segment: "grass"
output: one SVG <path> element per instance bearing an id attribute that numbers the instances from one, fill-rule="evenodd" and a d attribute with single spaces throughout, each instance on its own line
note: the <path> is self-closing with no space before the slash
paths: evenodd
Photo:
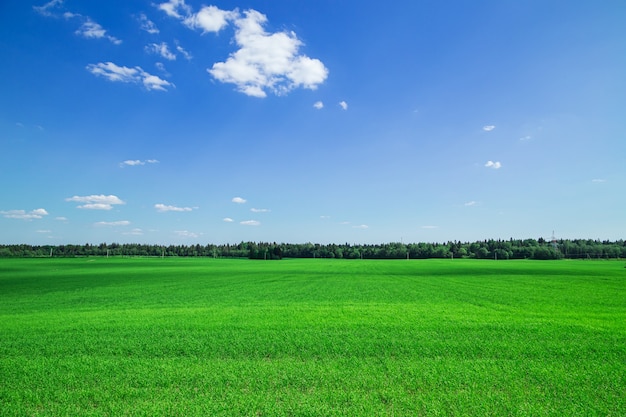
<path id="1" fill-rule="evenodd" d="M 212 259 L 132 259 L 81 258 L 75 259 L 0 259 L 0 415 L 7 416 L 443 416 L 626 416 L 626 270 L 619 261 L 500 261 L 456 260 L 397 261 L 288 260 L 272 262 Z"/>

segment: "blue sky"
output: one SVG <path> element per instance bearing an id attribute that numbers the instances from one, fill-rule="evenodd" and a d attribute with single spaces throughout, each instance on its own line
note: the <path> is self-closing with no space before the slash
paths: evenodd
<path id="1" fill-rule="evenodd" d="M 397 1 L 390 4 L 366 1 L 294 0 L 200 2 L 195 0 L 113 1 L 58 0 L 34 2 L 11 0 L 0 3 L 0 243 L 58 244 L 111 243 L 197 244 L 254 241 L 341 243 L 431 242 L 550 237 L 553 230 L 558 238 L 625 239 L 626 235 L 626 6 L 622 1 Z"/>

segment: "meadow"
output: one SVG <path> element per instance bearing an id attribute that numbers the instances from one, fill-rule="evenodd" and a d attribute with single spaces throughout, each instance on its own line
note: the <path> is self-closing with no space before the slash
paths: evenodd
<path id="1" fill-rule="evenodd" d="M 5 416 L 608 416 L 626 416 L 626 271 L 623 261 L 354 260 L 295 259 L 272 261 L 194 258 L 89 258 L 65 259 L 0 259 L 0 415 Z"/>

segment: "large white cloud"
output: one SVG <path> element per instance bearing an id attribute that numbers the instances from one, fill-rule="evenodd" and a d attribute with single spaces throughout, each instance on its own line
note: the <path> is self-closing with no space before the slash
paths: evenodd
<path id="1" fill-rule="evenodd" d="M 250 9 L 241 13 L 237 10 L 230 11 L 222 10 L 215 6 L 204 6 L 198 13 L 193 13 L 191 8 L 182 0 L 170 0 L 156 6 L 170 16 L 181 20 L 187 27 L 200 30 L 204 33 L 220 31 L 232 22 L 235 28 L 235 43 L 239 48 L 223 62 L 216 62 L 207 70 L 214 79 L 224 83 L 234 84 L 237 90 L 247 95 L 257 97 L 266 97 L 268 92 L 278 95 L 286 94 L 295 88 L 315 89 L 327 79 L 328 70 L 321 61 L 299 53 L 299 49 L 303 44 L 294 32 L 284 32 L 267 33 L 264 28 L 267 22 L 267 17 L 258 11 Z"/>
<path id="2" fill-rule="evenodd" d="M 120 199 L 120 198 L 114 195 L 91 195 L 87 196 L 74 196 L 66 199 L 66 201 L 72 202 L 85 203 L 76 207 L 81 209 L 104 210 L 111 210 L 113 207 L 113 205 L 122 205 L 126 203 Z"/>
<path id="3" fill-rule="evenodd" d="M 119 66 L 111 62 L 107 62 L 105 63 L 91 64 L 87 65 L 86 69 L 93 74 L 97 76 L 101 76 L 113 82 L 118 82 L 142 84 L 148 90 L 155 90 L 166 91 L 166 87 L 174 87 L 173 84 L 154 75 L 148 73 L 138 66 L 133 68 L 123 66 Z"/>

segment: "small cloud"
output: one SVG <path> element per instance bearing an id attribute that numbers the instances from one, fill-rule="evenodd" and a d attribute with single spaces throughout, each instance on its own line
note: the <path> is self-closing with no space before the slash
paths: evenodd
<path id="1" fill-rule="evenodd" d="M 67 218 L 63 216 L 58 216 L 60 217 L 56 217 L 55 220 L 60 221 L 65 221 L 69 220 Z"/>
<path id="2" fill-rule="evenodd" d="M 502 165 L 500 162 L 496 161 L 496 162 L 489 160 L 484 166 L 488 168 L 495 169 L 499 169 L 503 166 Z"/>
<path id="3" fill-rule="evenodd" d="M 496 126 L 492 125 L 487 125 L 482 127 L 483 130 L 488 132 L 494 130 Z"/>
<path id="4" fill-rule="evenodd" d="M 184 0 L 170 0 L 166 2 L 155 6 L 165 12 L 168 16 L 176 18 L 182 18 L 181 13 L 187 15 L 191 12 L 190 7 L 186 5 Z"/>
<path id="5" fill-rule="evenodd" d="M 223 219 L 223 221 L 229 223 L 233 222 L 235 221 L 231 218 L 227 217 Z"/>
<path id="6" fill-rule="evenodd" d="M 159 163 L 159 161 L 155 159 L 150 159 L 148 160 L 126 160 L 120 163 L 120 167 L 131 166 L 141 166 L 147 164 L 152 164 Z"/>
<path id="7" fill-rule="evenodd" d="M 592 179 L 592 182 L 595 183 L 603 183 L 607 181 L 606 179 Z"/>
<path id="8" fill-rule="evenodd" d="M 143 230 L 139 228 L 135 228 L 130 231 L 122 233 L 125 235 L 128 235 L 139 236 L 144 234 Z"/>
<path id="9" fill-rule="evenodd" d="M 148 19 L 146 15 L 142 13 L 137 19 L 139 21 L 141 29 L 151 34 L 157 34 L 160 32 L 155 23 Z"/>
<path id="10" fill-rule="evenodd" d="M 238 16 L 238 12 L 232 11 L 234 12 L 222 10 L 215 6 L 205 6 L 197 13 L 188 15 L 183 21 L 184 24 L 191 29 L 198 29 L 205 33 L 212 32 L 216 33 L 227 26 L 228 22 Z"/>
<path id="11" fill-rule="evenodd" d="M 267 209 L 251 208 L 251 211 L 255 213 L 264 213 L 271 212 L 269 211 L 271 210 Z"/>
<path id="12" fill-rule="evenodd" d="M 159 203 L 154 206 L 157 210 L 159 212 L 168 212 L 172 211 L 177 212 L 189 212 L 193 210 L 193 208 L 187 207 L 179 207 L 168 205 L 161 204 Z"/>
<path id="13" fill-rule="evenodd" d="M 323 219 L 330 219 L 331 217 L 332 216 L 325 215 L 321 215 L 320 218 Z"/>
<path id="14" fill-rule="evenodd" d="M 99 24 L 92 20 L 88 17 L 85 17 L 83 22 L 79 29 L 74 33 L 85 38 L 90 39 L 99 39 L 103 38 L 109 40 L 112 44 L 118 45 L 123 42 L 119 39 L 115 38 L 114 36 L 108 35 L 106 30 Z M 65 13 L 65 18 L 78 17 L 82 18 L 80 14 Z"/>
<path id="15" fill-rule="evenodd" d="M 24 126 L 22 123 L 18 122 L 16 124 L 17 127 L 23 128 Z"/>
<path id="16" fill-rule="evenodd" d="M 112 82 L 117 82 L 141 84 L 148 90 L 155 90 L 166 91 L 166 87 L 173 87 L 175 86 L 171 83 L 158 77 L 148 73 L 138 66 L 131 68 L 123 66 L 119 66 L 111 62 L 105 62 L 107 63 L 90 64 L 85 68 L 94 75 L 103 77 Z"/>
<path id="17" fill-rule="evenodd" d="M 464 202 L 464 206 L 468 207 L 475 206 L 478 204 L 476 201 L 470 201 L 465 203 Z"/>
<path id="18" fill-rule="evenodd" d="M 41 219 L 49 213 L 43 208 L 40 208 L 27 212 L 24 210 L 16 210 L 0 211 L 0 213 L 6 218 L 26 220 Z"/>
<path id="19" fill-rule="evenodd" d="M 322 101 L 318 101 L 313 104 L 314 109 L 315 108 L 318 109 L 318 110 L 323 108 L 324 106 L 323 102 Z"/>
<path id="20" fill-rule="evenodd" d="M 131 224 L 131 222 L 126 220 L 122 220 L 124 221 L 119 221 L 107 222 L 103 221 L 94 223 L 95 226 L 126 226 Z"/>
<path id="21" fill-rule="evenodd" d="M 527 141 L 532 139 L 532 136 L 528 135 L 523 137 L 522 137 L 518 140 L 523 141 Z"/>
<path id="22" fill-rule="evenodd" d="M 190 60 L 194 57 L 180 45 L 176 45 L 176 49 L 185 59 Z"/>
<path id="23" fill-rule="evenodd" d="M 232 203 L 243 204 L 247 202 L 248 201 L 240 197 L 235 197 L 230 201 L 234 202 Z"/>
<path id="24" fill-rule="evenodd" d="M 181 230 L 183 231 L 176 231 L 174 232 L 177 236 L 185 238 L 197 238 L 201 236 L 203 234 L 201 233 L 192 232 L 185 230 Z"/>
<path id="25" fill-rule="evenodd" d="M 369 227 L 368 225 L 362 224 L 361 225 L 357 225 L 353 226 L 352 227 L 356 229 L 368 229 Z"/>
<path id="26" fill-rule="evenodd" d="M 437 229 L 438 227 L 439 226 L 429 225 L 425 225 L 420 227 L 423 229 Z"/>
<path id="27" fill-rule="evenodd" d="M 47 234 L 45 233 L 50 233 L 53 231 L 49 230 L 36 230 L 36 233 Z"/>
<path id="28" fill-rule="evenodd" d="M 176 60 L 176 55 L 170 51 L 168 45 L 164 42 L 158 44 L 154 43 L 150 44 L 145 47 L 145 50 L 149 53 L 155 54 L 159 55 L 164 58 L 171 61 Z"/>
<path id="29" fill-rule="evenodd" d="M 126 203 L 114 195 L 104 196 L 106 195 L 92 195 L 88 196 L 74 196 L 69 198 L 64 199 L 69 202 L 74 202 L 85 203 L 85 204 L 77 206 L 77 208 L 82 209 L 105 210 L 111 210 L 113 205 L 121 205 Z"/>
<path id="30" fill-rule="evenodd" d="M 340 103 L 339 101 L 339 105 L 343 110 L 347 110 L 348 109 L 348 105 L 347 102 L 343 101 L 341 101 Z"/>
<path id="31" fill-rule="evenodd" d="M 240 222 L 241 225 L 252 226 L 259 226 L 261 223 L 259 221 L 255 220 L 246 220 L 248 221 L 244 221 Z"/>
<path id="32" fill-rule="evenodd" d="M 33 6 L 33 9 L 40 14 L 47 17 L 51 17 L 55 15 L 53 11 L 57 6 L 61 6 L 64 0 L 52 0 L 42 6 Z"/>

